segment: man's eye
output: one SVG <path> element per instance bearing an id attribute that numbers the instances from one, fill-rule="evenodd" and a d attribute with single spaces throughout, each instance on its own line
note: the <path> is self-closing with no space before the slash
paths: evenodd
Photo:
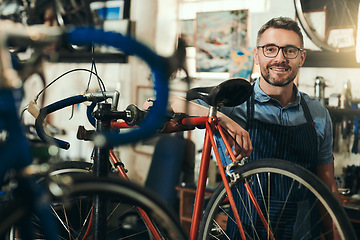
<path id="1" fill-rule="evenodd" d="M 276 50 L 276 48 L 274 47 L 267 47 L 266 50 L 268 52 L 272 52 Z"/>
<path id="2" fill-rule="evenodd" d="M 288 48 L 284 50 L 289 54 L 292 54 L 296 52 L 297 51 L 293 48 Z"/>

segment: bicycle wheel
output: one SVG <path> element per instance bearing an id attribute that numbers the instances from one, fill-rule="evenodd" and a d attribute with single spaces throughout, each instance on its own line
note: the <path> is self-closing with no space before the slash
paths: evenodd
<path id="1" fill-rule="evenodd" d="M 89 174 L 92 172 L 92 168 L 93 164 L 88 162 L 72 161 L 66 161 L 62 162 L 57 162 L 50 165 L 47 175 L 55 179 L 60 179 L 60 177 L 75 174 Z M 9 231 L 4 238 L 6 240 L 17 240 L 21 239 L 17 230 L 17 226 L 13 226 Z M 41 225 L 41 224 L 38 220 L 38 218 L 34 215 L 32 218 L 33 225 L 36 226 L 34 229 L 34 235 L 35 239 L 44 239 L 43 235 L 37 227 Z M 43 184 L 46 177 L 40 177 L 37 181 L 38 184 Z M 26 199 L 24 203 L 19 204 L 19 207 L 27 206 L 27 202 Z M 61 227 L 63 223 L 61 219 L 58 219 L 58 224 L 59 222 Z M 72 222 L 68 222 L 67 228 L 70 228 L 69 224 Z"/>
<path id="2" fill-rule="evenodd" d="M 100 196 L 106 201 L 107 211 L 107 216 L 106 239 L 152 239 L 151 235 L 148 228 L 144 223 L 139 214 L 137 206 L 144 210 L 160 234 L 163 239 L 186 239 L 186 236 L 175 213 L 150 192 L 143 188 L 133 183 L 117 178 L 98 178 L 88 175 L 72 175 L 71 180 L 72 184 L 65 188 L 67 196 L 65 200 L 57 201 L 53 201 L 53 208 L 56 213 L 56 217 L 62 225 L 61 234 L 61 239 L 83 239 L 86 234 L 91 213 L 93 202 L 93 197 L 95 194 Z"/>
<path id="3" fill-rule="evenodd" d="M 154 225 L 157 229 L 162 239 L 186 239 L 185 235 L 174 213 L 149 192 L 138 186 L 118 178 L 118 176 L 104 179 L 96 178 L 90 174 L 92 167 L 92 163 L 70 161 L 68 162 L 62 162 L 51 166 L 49 173 L 51 178 L 61 182 L 65 178 L 67 182 L 72 182 L 70 189 L 66 188 L 62 190 L 66 193 L 66 197 L 53 200 L 51 208 L 58 224 L 59 234 L 59 239 L 88 239 L 91 235 L 91 231 L 92 227 L 88 225 L 91 216 L 93 201 L 93 196 L 96 194 L 106 199 L 107 204 L 107 223 L 106 232 L 102 239 L 153 239 L 152 235 L 142 218 L 137 207 L 144 209 L 147 215 L 152 221 Z M 38 221 L 35 215 L 32 222 L 35 227 L 35 239 L 44 239 L 41 230 L 37 226 L 42 225 Z M 20 239 L 13 230 L 10 235 L 10 239 Z"/>
<path id="4" fill-rule="evenodd" d="M 306 169 L 287 161 L 276 159 L 262 159 L 241 166 L 234 170 L 241 177 L 234 182 L 230 184 L 237 206 L 247 239 L 269 239 L 267 232 L 248 195 L 244 189 L 244 183 L 248 183 L 253 192 L 275 239 L 332 239 L 332 222 L 334 223 L 342 239 L 356 239 L 356 235 L 346 214 L 340 203 L 323 182 Z M 200 239 L 240 239 L 234 218 L 227 199 L 227 194 L 222 183 L 213 194 L 206 208 L 200 228 Z M 288 222 L 292 229 L 286 229 Z"/>
<path id="5" fill-rule="evenodd" d="M 321 49 L 333 52 L 351 52 L 355 51 L 356 41 L 357 25 L 359 4 L 360 0 L 340 0 L 342 1 L 334 0 L 321 1 L 305 0 L 294 0 L 294 4 L 297 18 L 299 19 L 301 25 L 309 38 Z"/>
<path id="6" fill-rule="evenodd" d="M 93 164 L 89 162 L 71 161 L 65 161 L 63 162 L 59 162 L 51 165 L 48 172 L 48 176 L 53 177 L 57 176 L 61 176 L 64 174 L 78 173 L 82 173 L 87 174 L 92 172 L 92 170 Z"/>

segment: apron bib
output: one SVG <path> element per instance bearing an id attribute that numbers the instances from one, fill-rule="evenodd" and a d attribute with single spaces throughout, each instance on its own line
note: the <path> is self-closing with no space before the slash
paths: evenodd
<path id="1" fill-rule="evenodd" d="M 254 93 L 247 102 L 247 123 L 246 130 L 249 132 L 253 147 L 253 150 L 249 158 L 249 162 L 264 158 L 274 158 L 283 159 L 300 165 L 316 174 L 317 160 L 317 136 L 312 117 L 306 103 L 302 97 L 300 103 L 304 111 L 306 123 L 295 126 L 285 126 L 277 124 L 265 123 L 254 118 Z M 294 234 L 300 234 L 298 237 L 301 238 L 306 230 L 310 229 L 312 220 L 306 221 L 306 224 L 296 224 L 304 213 L 304 211 L 309 205 L 311 201 L 308 196 L 305 189 L 293 183 L 291 179 L 284 179 L 284 177 L 272 177 L 269 184 L 265 174 L 259 176 L 262 190 L 260 190 L 258 181 L 253 180 L 250 184 L 261 208 L 265 214 L 266 201 L 264 204 L 263 196 L 269 185 L 271 190 L 270 203 L 270 218 L 273 223 L 280 222 L 277 226 L 272 226 L 273 233 L 276 239 L 292 239 L 297 238 Z M 252 204 L 249 204 L 248 198 L 244 199 L 240 199 L 234 191 L 234 196 L 239 212 L 242 223 L 247 232 L 252 233 L 252 223 L 260 234 L 260 239 L 266 239 L 267 234 L 265 229 Z M 236 226 L 232 221 L 228 221 L 227 232 L 233 237 L 230 239 L 240 239 L 239 232 Z M 248 196 L 241 183 L 235 191 L 243 192 L 242 196 Z M 247 214 L 251 215 L 254 221 L 251 223 Z M 297 189 L 296 191 L 292 190 L 289 196 L 289 189 Z M 283 202 L 288 200 L 284 209 Z M 310 216 L 314 220 L 318 216 Z M 265 200 L 269 197 L 265 195 Z"/>

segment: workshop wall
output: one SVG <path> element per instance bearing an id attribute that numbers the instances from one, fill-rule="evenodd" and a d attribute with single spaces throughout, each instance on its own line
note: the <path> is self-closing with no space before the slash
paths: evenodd
<path id="1" fill-rule="evenodd" d="M 174 51 L 176 36 L 179 31 L 179 20 L 193 18 L 197 11 L 201 12 L 243 9 L 249 9 L 249 47 L 255 47 L 257 29 L 269 19 L 276 16 L 287 16 L 295 19 L 295 9 L 291 0 L 244 0 L 240 1 L 232 0 L 191 1 L 179 0 L 132 0 L 130 18 L 134 25 L 134 36 L 164 56 L 169 55 Z M 148 89 L 152 86 L 149 77 L 149 69 L 137 59 L 130 57 L 128 63 L 124 64 L 117 63 L 105 64 L 95 63 L 99 75 L 103 79 L 108 90 L 117 90 L 121 93 L 119 109 L 123 109 L 130 103 L 140 104 L 139 100 L 147 98 L 152 92 Z M 299 89 L 314 97 L 314 83 L 317 76 L 323 76 L 326 81 L 325 98 L 334 93 L 341 93 L 344 85 L 348 80 L 351 82 L 353 98 L 360 98 L 360 92 L 355 90 L 360 88 L 360 68 L 321 68 L 305 67 L 300 70 L 298 82 Z M 80 105 L 75 107 L 74 115 L 70 121 L 71 109 L 65 109 L 51 117 L 51 123 L 61 129 L 66 129 L 67 134 L 61 137 L 69 141 L 72 145 L 69 151 L 61 151 L 61 157 L 66 160 L 82 159 L 88 161 L 92 148 L 90 143 L 80 142 L 75 139 L 75 134 L 78 124 L 91 128 L 86 122 L 85 113 L 85 106 Z M 140 183 L 144 183 L 151 161 L 151 154 L 153 150 L 153 143 L 147 144 L 141 143 L 134 146 L 128 146 L 116 148 L 116 152 L 124 162 L 129 171 L 130 178 Z M 90 75 L 85 72 L 77 72 L 69 75 L 47 90 L 45 102 L 50 103 L 65 97 L 83 93 Z M 191 83 L 191 87 L 210 85 L 216 84 L 228 78 L 229 74 L 213 76 L 197 74 L 195 68 L 194 49 L 188 49 L 188 66 L 190 74 L 197 79 Z M 46 78 L 48 83 L 66 71 L 76 68 L 83 68 L 90 69 L 91 63 L 45 63 L 45 70 Z M 336 173 L 340 175 L 343 165 L 360 163 L 359 156 L 346 151 L 336 154 Z M 26 84 L 26 99 L 24 105 L 35 96 L 41 87 L 36 79 L 31 79 Z M 185 83 L 175 79 L 171 84 L 171 88 L 178 93 L 183 94 L 187 87 Z M 317 50 L 317 48 L 304 34 L 305 38 L 305 47 Z M 191 137 L 196 143 L 201 141 L 202 133 L 194 132 Z M 92 79 L 91 89 L 98 89 L 95 79 Z M 27 121 L 32 122 L 31 118 L 27 117 Z M 197 149 L 202 147 L 197 145 Z"/>

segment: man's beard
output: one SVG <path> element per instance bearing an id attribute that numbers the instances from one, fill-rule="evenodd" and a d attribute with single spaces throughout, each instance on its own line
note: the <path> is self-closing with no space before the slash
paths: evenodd
<path id="1" fill-rule="evenodd" d="M 285 86 L 289 84 L 295 79 L 296 75 L 294 77 L 292 74 L 287 77 L 284 81 L 280 82 L 278 82 L 271 78 L 270 73 L 268 70 L 267 73 L 269 74 L 265 75 L 264 72 L 266 71 L 260 71 L 263 78 L 267 83 L 273 86 L 281 87 Z M 288 70 L 290 71 L 293 69 Z"/>
<path id="2" fill-rule="evenodd" d="M 284 82 L 276 82 L 272 79 L 271 79 L 270 75 L 268 75 L 266 76 L 261 73 L 262 76 L 265 81 L 269 84 L 273 86 L 282 87 L 287 85 L 291 83 L 295 78 L 293 78 L 290 76 L 287 78 L 286 78 Z"/>

